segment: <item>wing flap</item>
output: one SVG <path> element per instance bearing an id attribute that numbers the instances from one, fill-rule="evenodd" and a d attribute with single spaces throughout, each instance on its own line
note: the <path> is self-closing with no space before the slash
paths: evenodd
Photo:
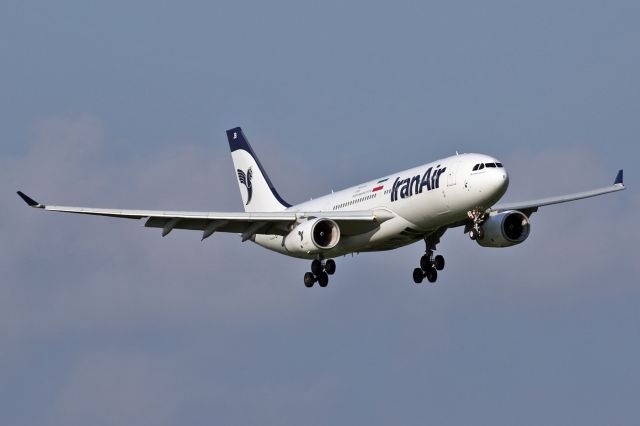
<path id="1" fill-rule="evenodd" d="M 145 223 L 144 227 L 157 228 L 163 228 L 163 236 L 167 235 L 171 230 L 176 229 L 186 230 L 203 231 L 203 239 L 207 238 L 215 232 L 221 232 L 243 234 L 255 223 L 263 223 L 264 231 L 262 232 L 277 235 L 286 235 L 288 221 L 280 221 L 276 222 L 265 220 L 257 220 L 253 221 L 245 220 L 213 219 L 181 219 L 176 223 L 172 225 L 172 218 L 158 217 L 150 217 Z M 169 230 L 166 226 L 171 225 Z M 170 231 L 165 233 L 165 230 Z"/>

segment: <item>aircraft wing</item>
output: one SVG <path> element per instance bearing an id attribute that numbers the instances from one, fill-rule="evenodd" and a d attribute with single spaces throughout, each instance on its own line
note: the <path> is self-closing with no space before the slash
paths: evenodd
<path id="1" fill-rule="evenodd" d="M 582 199 L 619 191 L 626 189 L 623 182 L 623 170 L 619 170 L 613 185 L 597 189 L 576 193 L 521 202 L 502 204 L 493 207 L 488 211 L 494 211 L 517 210 L 523 212 L 528 216 L 537 211 L 539 207 Z"/>
<path id="2" fill-rule="evenodd" d="M 299 211 L 259 212 L 204 212 L 114 209 L 78 207 L 47 205 L 39 203 L 18 190 L 17 194 L 30 206 L 49 211 L 103 216 L 132 219 L 139 219 L 146 218 L 145 227 L 162 228 L 162 237 L 166 236 L 174 229 L 185 229 L 203 231 L 202 239 L 208 238 L 215 232 L 241 233 L 243 241 L 250 239 L 254 234 L 265 234 L 286 235 L 290 232 L 292 224 L 311 218 L 319 217 L 331 219 L 338 223 L 344 235 L 356 234 L 377 227 L 381 223 L 394 217 L 393 213 L 385 209 L 362 211 L 303 212 Z"/>

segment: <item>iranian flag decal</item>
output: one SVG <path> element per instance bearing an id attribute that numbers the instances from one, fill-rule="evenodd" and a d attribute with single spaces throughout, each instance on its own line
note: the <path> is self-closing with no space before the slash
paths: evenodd
<path id="1" fill-rule="evenodd" d="M 388 178 L 384 178 L 386 179 L 382 179 L 377 182 L 377 186 L 375 186 L 372 190 L 372 192 L 375 192 L 383 189 L 384 187 L 384 185 L 380 185 L 388 180 Z"/>

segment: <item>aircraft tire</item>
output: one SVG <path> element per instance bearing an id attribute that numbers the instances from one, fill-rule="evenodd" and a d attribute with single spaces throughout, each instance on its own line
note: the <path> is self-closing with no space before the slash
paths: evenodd
<path id="1" fill-rule="evenodd" d="M 320 260 L 316 259 L 312 261 L 311 267 L 311 271 L 314 275 L 318 276 L 323 270 L 323 268 Z"/>
<path id="2" fill-rule="evenodd" d="M 420 260 L 420 266 L 422 270 L 426 272 L 428 270 L 432 267 L 432 265 L 430 257 L 426 254 L 422 256 Z"/>
<path id="3" fill-rule="evenodd" d="M 336 264 L 334 260 L 332 259 L 330 259 L 326 261 L 324 269 L 325 269 L 325 271 L 328 275 L 332 275 L 335 273 L 336 269 Z"/>
<path id="4" fill-rule="evenodd" d="M 304 283 L 307 288 L 311 288 L 313 285 L 315 281 L 315 277 L 314 276 L 311 272 L 307 272 L 304 276 Z"/>
<path id="5" fill-rule="evenodd" d="M 420 268 L 415 268 L 413 271 L 413 279 L 416 284 L 418 284 L 422 283 L 424 277 L 424 273 L 422 269 Z"/>
<path id="6" fill-rule="evenodd" d="M 432 268 L 427 271 L 426 272 L 426 276 L 427 280 L 431 283 L 435 283 L 437 279 L 437 270 L 434 268 Z"/>
<path id="7" fill-rule="evenodd" d="M 436 255 L 434 259 L 434 266 L 436 270 L 440 271 L 444 269 L 445 264 L 445 260 L 443 256 L 441 255 Z"/>
<path id="8" fill-rule="evenodd" d="M 325 287 L 328 285 L 329 279 L 327 273 L 323 272 L 321 272 L 317 277 L 318 283 L 320 287 Z"/>

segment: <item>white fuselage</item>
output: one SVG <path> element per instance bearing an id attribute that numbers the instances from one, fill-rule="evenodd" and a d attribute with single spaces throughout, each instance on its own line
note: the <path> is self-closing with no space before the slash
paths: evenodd
<path id="1" fill-rule="evenodd" d="M 322 255 L 329 258 L 355 252 L 388 250 L 406 245 L 422 239 L 426 233 L 466 220 L 468 211 L 488 209 L 503 196 L 508 186 L 508 174 L 496 158 L 480 154 L 461 154 L 376 179 L 290 207 L 289 211 L 338 211 L 385 210 L 394 214 L 393 218 L 366 232 L 342 236 L 339 243 Z M 279 235 L 255 235 L 254 242 L 266 248 L 291 256 L 314 259 L 317 255 L 290 254 L 284 247 L 283 241 L 286 237 Z M 478 164 L 485 166 L 477 171 L 472 169 Z"/>

